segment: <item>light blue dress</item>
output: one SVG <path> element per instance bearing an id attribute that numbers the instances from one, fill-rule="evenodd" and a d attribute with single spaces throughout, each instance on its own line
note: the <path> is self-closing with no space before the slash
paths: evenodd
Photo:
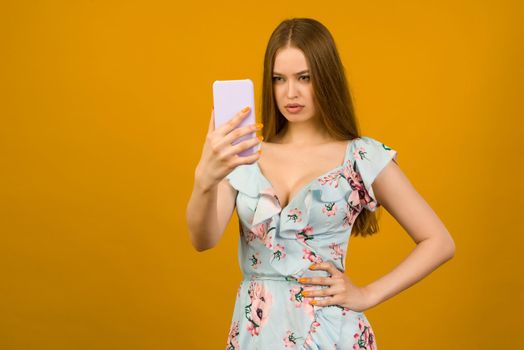
<path id="1" fill-rule="evenodd" d="M 237 166 L 226 178 L 237 191 L 236 208 L 240 226 L 238 249 L 238 257 L 243 279 L 238 289 L 226 349 L 231 350 L 269 350 L 292 349 L 324 350 L 337 349 L 351 350 L 362 349 L 376 349 L 376 340 L 371 326 L 363 312 L 357 312 L 339 305 L 317 306 L 308 303 L 313 299 L 321 301 L 322 297 L 307 297 L 300 294 L 305 291 L 329 287 L 325 285 L 309 285 L 297 282 L 297 278 L 317 276 L 330 277 L 325 270 L 309 270 L 309 266 L 316 262 L 330 262 L 341 271 L 345 271 L 345 259 L 352 226 L 362 209 L 375 211 L 379 205 L 374 195 L 372 184 L 377 176 L 390 160 L 396 159 L 397 152 L 379 141 L 363 135 L 348 142 L 343 164 L 323 174 L 306 185 L 292 198 L 287 206 L 281 208 L 278 198 L 270 182 L 262 173 L 257 163 Z"/>

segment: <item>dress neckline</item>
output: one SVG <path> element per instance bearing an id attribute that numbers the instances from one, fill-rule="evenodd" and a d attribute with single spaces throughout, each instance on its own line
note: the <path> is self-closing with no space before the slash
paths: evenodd
<path id="1" fill-rule="evenodd" d="M 339 165 L 329 170 L 318 176 L 300 188 L 290 199 L 287 204 L 283 207 L 271 181 L 264 175 L 257 161 L 255 165 L 259 175 L 274 194 L 280 208 L 282 212 L 291 205 L 300 195 L 317 181 L 331 173 L 343 168 L 350 159 L 350 151 L 351 147 L 359 137 L 357 137 L 348 141 L 345 152 L 344 161 Z"/>

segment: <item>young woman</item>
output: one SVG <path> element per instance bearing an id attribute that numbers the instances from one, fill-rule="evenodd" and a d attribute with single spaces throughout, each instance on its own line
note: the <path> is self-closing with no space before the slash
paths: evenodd
<path id="1" fill-rule="evenodd" d="M 370 136 L 360 136 L 343 67 L 332 36 L 322 24 L 312 19 L 298 18 L 283 21 L 272 34 L 265 53 L 262 99 L 263 136 L 231 145 L 239 137 L 260 129 L 261 124 L 235 128 L 250 113 L 245 108 L 219 129 L 214 129 L 212 116 L 201 160 L 196 168 L 194 189 L 187 208 L 187 219 L 192 243 L 198 251 L 212 248 L 220 239 L 236 207 L 240 225 L 239 258 L 244 279 L 239 286 L 226 348 L 230 350 L 279 349 L 377 349 L 375 335 L 364 312 L 416 283 L 454 255 L 454 242 L 442 222 L 410 183 L 396 162 L 398 152 Z M 376 212 L 379 206 L 386 208 L 418 245 L 412 253 L 390 273 L 365 286 L 356 286 L 344 272 L 346 255 L 350 235 L 368 236 L 378 231 Z M 243 157 L 236 156 L 243 150 L 260 144 L 264 153 Z"/>

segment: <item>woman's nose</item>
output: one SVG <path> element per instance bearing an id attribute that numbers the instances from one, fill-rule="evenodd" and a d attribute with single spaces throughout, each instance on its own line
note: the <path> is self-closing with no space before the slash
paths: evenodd
<path id="1" fill-rule="evenodd" d="M 287 94 L 290 99 L 296 96 L 297 90 L 294 83 L 290 80 L 289 79 L 287 90 Z"/>

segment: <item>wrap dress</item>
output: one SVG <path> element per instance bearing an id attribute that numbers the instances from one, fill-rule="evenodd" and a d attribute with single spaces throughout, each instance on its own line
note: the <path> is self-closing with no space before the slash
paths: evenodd
<path id="1" fill-rule="evenodd" d="M 372 185 L 376 177 L 392 159 L 396 160 L 397 152 L 383 143 L 369 136 L 361 136 L 348 141 L 344 162 L 313 180 L 298 191 L 283 209 L 270 182 L 264 175 L 257 162 L 238 166 L 226 176 L 232 187 L 237 190 L 236 210 L 239 221 L 238 259 L 243 278 L 239 285 L 226 344 L 226 350 L 266 350 L 295 349 L 320 350 L 341 349 L 345 350 L 368 349 L 377 349 L 375 336 L 370 323 L 364 313 L 354 311 L 339 305 L 319 306 L 308 304 L 313 299 L 320 300 L 324 297 L 307 297 L 302 295 L 303 291 L 330 287 L 326 285 L 307 285 L 297 281 L 299 277 L 330 276 L 325 270 L 310 270 L 309 266 L 314 263 L 330 261 L 338 270 L 344 272 L 346 255 L 352 226 L 359 214 L 364 210 L 375 211 L 380 205 L 375 198 Z"/>

